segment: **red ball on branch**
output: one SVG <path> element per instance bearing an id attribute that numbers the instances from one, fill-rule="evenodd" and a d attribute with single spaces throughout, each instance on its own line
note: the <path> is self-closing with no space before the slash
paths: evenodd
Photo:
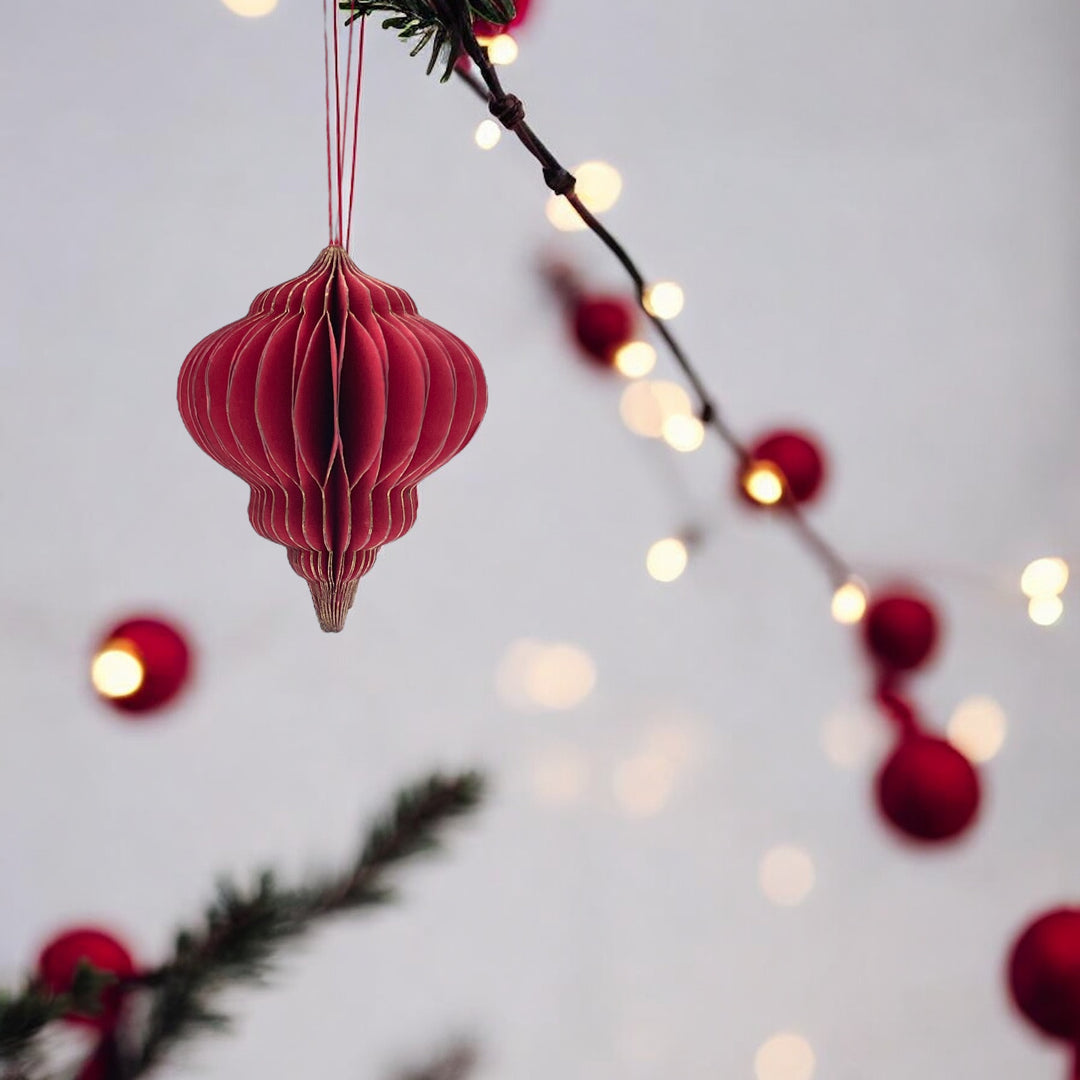
<path id="1" fill-rule="evenodd" d="M 589 358 L 605 366 L 612 366 L 618 349 L 632 341 L 635 333 L 635 311 L 630 302 L 620 297 L 612 296 L 582 296 L 577 298 L 572 309 L 573 331 L 575 338 L 583 351 Z"/>
<path id="2" fill-rule="evenodd" d="M 867 649 L 883 668 L 892 672 L 912 670 L 922 665 L 932 656 L 939 637 L 939 619 L 933 606 L 923 598 L 910 592 L 893 592 L 874 599 L 863 621 L 864 642 Z"/>
<path id="3" fill-rule="evenodd" d="M 105 634 L 96 650 L 91 673 L 93 684 L 101 698 L 120 711 L 136 714 L 153 712 L 172 702 L 188 684 L 192 670 L 192 652 L 184 633 L 174 624 L 155 617 L 144 616 L 126 620 L 116 625 Z"/>
<path id="4" fill-rule="evenodd" d="M 827 465 L 824 453 L 816 441 L 805 433 L 792 430 L 776 430 L 758 439 L 749 450 L 753 466 L 771 465 L 781 474 L 791 500 L 798 504 L 805 504 L 814 500 L 820 492 L 826 479 Z M 744 475 L 740 475 L 737 484 L 740 495 L 751 505 L 759 506 L 764 504 L 747 492 Z"/>
<path id="5" fill-rule="evenodd" d="M 877 776 L 876 792 L 879 809 L 887 821 L 907 837 L 918 841 L 937 842 L 955 839 L 972 825 L 979 810 L 981 793 L 978 773 L 969 760 L 945 740 L 919 732 L 909 732 L 903 736 Z"/>
<path id="6" fill-rule="evenodd" d="M 112 974 L 118 979 L 130 978 L 136 974 L 135 963 L 128 949 L 116 938 L 100 929 L 83 927 L 70 930 L 58 935 L 43 948 L 38 960 L 38 975 L 44 985 L 54 993 L 61 994 L 70 992 L 75 975 L 81 964 L 85 963 L 100 971 Z M 114 985 L 106 987 L 101 997 L 101 1010 L 95 1014 L 72 1012 L 63 1017 L 68 1021 L 108 1031 L 114 1028 L 118 1020 L 122 1001 L 122 987 Z"/>
<path id="7" fill-rule="evenodd" d="M 1012 999 L 1023 1015 L 1046 1035 L 1076 1043 L 1080 1042 L 1080 908 L 1060 908 L 1040 916 L 1023 931 L 1013 946 L 1008 967 L 1008 981 Z"/>
<path id="8" fill-rule="evenodd" d="M 510 22 L 504 25 L 499 25 L 483 19 L 476 19 L 473 24 L 474 34 L 478 37 L 493 37 L 512 29 L 524 23 L 528 19 L 531 0 L 516 0 L 515 6 L 516 12 Z"/>

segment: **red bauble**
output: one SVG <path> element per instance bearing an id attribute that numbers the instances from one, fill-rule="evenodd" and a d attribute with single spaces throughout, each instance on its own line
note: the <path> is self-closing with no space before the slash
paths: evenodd
<path id="1" fill-rule="evenodd" d="M 826 477 L 826 461 L 823 451 L 813 439 L 804 433 L 790 430 L 777 430 L 762 437 L 749 449 L 750 457 L 755 463 L 769 462 L 783 475 L 791 500 L 798 504 L 810 503 L 819 494 Z M 754 506 L 762 505 L 745 492 L 741 474 L 738 478 L 737 488 L 744 500 Z"/>
<path id="2" fill-rule="evenodd" d="M 961 835 L 974 821 L 980 805 L 980 783 L 977 771 L 966 757 L 943 739 L 919 733 L 909 733 L 903 737 L 876 777 L 876 791 L 879 808 L 886 819 L 908 838 L 929 842 L 949 840 Z"/>
<path id="3" fill-rule="evenodd" d="M 120 941 L 104 931 L 93 928 L 76 928 L 57 936 L 41 952 L 38 963 L 38 974 L 45 986 L 55 993 L 66 993 L 71 989 L 72 981 L 80 963 L 84 961 L 98 970 L 114 974 L 120 980 L 136 975 L 135 965 L 130 953 Z M 101 999 L 101 1011 L 95 1015 L 76 1013 L 67 1014 L 64 1019 L 107 1031 L 115 1027 L 119 1015 L 123 991 L 116 985 L 105 989 Z"/>
<path id="4" fill-rule="evenodd" d="M 407 292 L 363 274 L 340 245 L 332 243 L 305 274 L 259 294 L 246 317 L 210 335 L 190 352 L 179 375 L 178 400 L 183 422 L 202 449 L 250 485 L 249 519 L 258 534 L 287 547 L 290 566 L 308 582 L 322 629 L 340 632 L 354 599 L 358 581 L 371 568 L 381 548 L 409 531 L 417 516 L 416 484 L 459 452 L 472 438 L 487 408 L 486 384 L 478 359 L 465 344 L 448 331 L 421 317 Z"/>
<path id="5" fill-rule="evenodd" d="M 623 298 L 611 296 L 582 296 L 577 299 L 573 311 L 573 331 L 577 341 L 586 355 L 604 366 L 612 366 L 617 350 L 633 339 L 635 330 L 635 314 L 633 306 Z"/>
<path id="6" fill-rule="evenodd" d="M 897 592 L 875 598 L 863 621 L 864 640 L 866 647 L 883 668 L 889 671 L 907 671 L 919 667 L 931 657 L 939 636 L 938 618 L 934 608 L 924 599 L 914 594 Z"/>
<path id="7" fill-rule="evenodd" d="M 192 670 L 191 650 L 183 633 L 176 625 L 157 618 L 147 616 L 129 619 L 116 625 L 105 634 L 96 651 L 97 656 L 106 650 L 119 650 L 134 656 L 142 667 L 142 681 L 133 692 L 116 695 L 98 689 L 101 698 L 122 712 L 139 714 L 153 712 L 172 702 L 188 684 Z"/>
<path id="8" fill-rule="evenodd" d="M 525 22 L 528 17 L 531 0 L 516 0 L 515 5 L 516 14 L 508 24 L 498 25 L 482 19 L 476 19 L 473 26 L 474 34 L 479 37 L 492 37 L 518 26 Z"/>
<path id="9" fill-rule="evenodd" d="M 1080 908 L 1061 908 L 1043 915 L 1026 928 L 1014 945 L 1009 962 L 1008 979 L 1012 997 L 1017 1007 L 1031 1023 L 1052 1037 L 1080 1043 Z"/>

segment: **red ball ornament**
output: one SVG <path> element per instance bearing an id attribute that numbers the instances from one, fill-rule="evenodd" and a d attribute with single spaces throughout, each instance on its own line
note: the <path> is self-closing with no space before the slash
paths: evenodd
<path id="1" fill-rule="evenodd" d="M 74 977 L 80 963 L 84 962 L 101 971 L 111 973 L 121 980 L 136 975 L 136 968 L 131 955 L 124 945 L 110 934 L 95 928 L 76 928 L 59 935 L 44 947 L 38 960 L 38 975 L 45 986 L 54 993 L 65 993 L 70 991 Z M 115 1027 L 119 1016 L 122 999 L 122 988 L 114 985 L 106 988 L 101 997 L 101 1011 L 94 1015 L 73 1012 L 64 1016 L 67 1021 L 108 1031 Z"/>
<path id="2" fill-rule="evenodd" d="M 1014 944 L 1009 962 L 1008 977 L 1010 992 L 1017 1007 L 1029 1021 L 1048 1036 L 1080 1043 L 1080 908 L 1061 908 L 1044 914 L 1027 927 Z"/>
<path id="3" fill-rule="evenodd" d="M 798 431 L 777 430 L 759 439 L 749 450 L 751 460 L 755 463 L 770 463 L 783 475 L 790 498 L 797 504 L 804 504 L 813 501 L 821 491 L 826 477 L 826 461 L 823 451 L 811 437 Z M 762 505 L 747 493 L 740 474 L 737 487 L 744 500 L 754 506 Z"/>
<path id="4" fill-rule="evenodd" d="M 91 674 L 94 686 L 101 698 L 120 711 L 136 714 L 153 712 L 172 702 L 188 684 L 192 670 L 192 653 L 185 636 L 175 624 L 149 616 L 129 619 L 114 626 L 103 636 L 95 653 Z"/>
<path id="5" fill-rule="evenodd" d="M 516 13 L 510 22 L 504 25 L 499 25 L 483 19 L 476 19 L 473 24 L 474 34 L 478 37 L 494 37 L 518 26 L 525 22 L 528 17 L 531 0 L 515 0 Z"/>
<path id="6" fill-rule="evenodd" d="M 210 335 L 192 350 L 181 369 L 178 387 L 179 409 L 188 431 L 203 450 L 250 485 L 249 519 L 258 534 L 286 547 L 291 567 L 308 582 L 322 629 L 341 631 L 361 578 L 373 566 L 381 547 L 407 533 L 417 519 L 417 484 L 459 452 L 473 437 L 487 407 L 486 383 L 477 357 L 458 337 L 420 316 L 407 292 L 362 273 L 339 243 L 328 246 L 305 274 L 259 294 L 245 317 Z"/>
<path id="7" fill-rule="evenodd" d="M 920 733 L 909 733 L 902 738 L 878 774 L 876 781 L 876 796 L 881 813 L 895 828 L 911 839 L 929 842 L 951 840 L 963 833 L 975 820 L 980 804 L 980 783 L 978 773 L 968 759 L 945 740 Z"/>
<path id="8" fill-rule="evenodd" d="M 925 599 L 910 593 L 897 592 L 874 598 L 863 621 L 864 642 L 868 650 L 883 668 L 889 671 L 908 671 L 923 665 L 933 654 L 939 635 L 939 622 L 934 608 Z"/>
<path id="9" fill-rule="evenodd" d="M 633 306 L 623 298 L 611 296 L 584 296 L 577 299 L 572 312 L 574 336 L 584 353 L 593 360 L 604 366 L 611 367 L 618 349 L 633 339 L 635 330 L 635 314 Z"/>

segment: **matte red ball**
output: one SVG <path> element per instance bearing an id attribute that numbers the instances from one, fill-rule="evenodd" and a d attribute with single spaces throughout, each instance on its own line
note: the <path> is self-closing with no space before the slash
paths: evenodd
<path id="1" fill-rule="evenodd" d="M 573 329 L 575 337 L 584 352 L 592 359 L 606 366 L 613 365 L 615 355 L 619 348 L 633 340 L 635 331 L 635 315 L 633 306 L 624 298 L 611 296 L 587 296 L 579 299 L 573 311 Z"/>
<path id="2" fill-rule="evenodd" d="M 789 430 L 777 430 L 759 439 L 750 449 L 751 458 L 756 462 L 768 462 L 775 466 L 784 476 L 791 498 L 798 504 L 808 503 L 815 499 L 822 489 L 826 476 L 826 461 L 823 451 L 811 437 L 801 432 Z M 738 489 L 745 500 L 755 506 L 760 505 L 747 494 L 740 478 Z"/>
<path id="3" fill-rule="evenodd" d="M 482 19 L 476 19 L 473 26 L 475 35 L 479 37 L 493 37 L 510 29 L 517 27 L 526 21 L 528 17 L 531 0 L 516 0 L 515 6 L 516 12 L 515 16 L 508 24 L 498 25 Z"/>
<path id="4" fill-rule="evenodd" d="M 133 693 L 119 698 L 101 694 L 102 699 L 120 711 L 137 714 L 153 712 L 172 702 L 188 684 L 192 670 L 192 652 L 184 634 L 175 624 L 152 617 L 136 617 L 117 624 L 104 635 L 95 653 L 99 653 L 107 647 L 121 648 L 132 653 L 143 666 L 143 681 Z"/>
<path id="5" fill-rule="evenodd" d="M 871 655 L 885 668 L 892 671 L 907 671 L 920 667 L 933 655 L 939 636 L 939 621 L 935 610 L 929 602 L 914 594 L 897 592 L 878 597 L 873 600 L 863 621 L 864 642 Z"/>
<path id="6" fill-rule="evenodd" d="M 882 814 L 894 827 L 908 837 L 919 841 L 936 842 L 954 839 L 972 825 L 979 810 L 981 793 L 978 773 L 969 760 L 945 740 L 924 734 L 912 734 L 902 739 L 879 772 L 876 782 L 877 801 Z"/>
<path id="7" fill-rule="evenodd" d="M 121 979 L 133 976 L 137 972 L 132 956 L 125 946 L 113 936 L 99 929 L 83 927 L 70 930 L 56 937 L 43 948 L 38 961 L 38 974 L 45 986 L 55 993 L 66 993 L 71 989 L 73 978 L 80 964 L 84 961 L 100 971 L 109 972 Z M 121 991 L 118 986 L 107 987 L 102 996 L 100 1013 L 93 1015 L 73 1012 L 64 1016 L 68 1021 L 110 1031 L 117 1023 L 121 1002 Z"/>
<path id="8" fill-rule="evenodd" d="M 1080 908 L 1061 908 L 1044 914 L 1026 928 L 1013 946 L 1008 969 L 1009 988 L 1014 1002 L 1026 1018 L 1047 1035 L 1072 1041 L 1080 1040 Z"/>

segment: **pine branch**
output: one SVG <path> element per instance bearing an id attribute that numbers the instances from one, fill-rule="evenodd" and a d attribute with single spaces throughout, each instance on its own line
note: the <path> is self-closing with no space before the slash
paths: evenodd
<path id="1" fill-rule="evenodd" d="M 279 947 L 302 937 L 321 920 L 393 900 L 393 893 L 386 879 L 401 863 L 438 848 L 443 827 L 477 807 L 483 794 L 483 779 L 474 772 L 446 778 L 437 774 L 400 792 L 392 808 L 371 826 L 358 859 L 342 873 L 296 888 L 282 888 L 271 873 L 264 873 L 246 890 L 225 882 L 200 926 L 179 932 L 172 961 L 139 980 L 152 991 L 150 1012 L 139 1047 L 120 1064 L 118 1080 L 133 1080 L 153 1070 L 177 1044 L 203 1032 L 223 1030 L 229 1021 L 213 1004 L 213 997 L 227 985 L 264 982 Z"/>
<path id="2" fill-rule="evenodd" d="M 426 73 L 431 74 L 440 61 L 440 57 L 445 57 L 445 68 L 440 80 L 446 82 L 452 74 L 456 60 L 466 51 L 462 39 L 462 27 L 470 36 L 473 20 L 482 19 L 500 25 L 508 23 L 516 13 L 513 0 L 336 0 L 340 9 L 349 13 L 346 25 L 358 19 L 381 12 L 394 13 L 382 21 L 382 28 L 396 30 L 401 40 L 418 39 L 409 55 L 415 56 L 431 45 L 431 55 Z"/>
<path id="3" fill-rule="evenodd" d="M 466 1040 L 451 1045 L 448 1049 L 420 1068 L 409 1069 L 398 1074 L 397 1080 L 466 1080 L 474 1072 L 479 1056 L 474 1044 Z"/>

